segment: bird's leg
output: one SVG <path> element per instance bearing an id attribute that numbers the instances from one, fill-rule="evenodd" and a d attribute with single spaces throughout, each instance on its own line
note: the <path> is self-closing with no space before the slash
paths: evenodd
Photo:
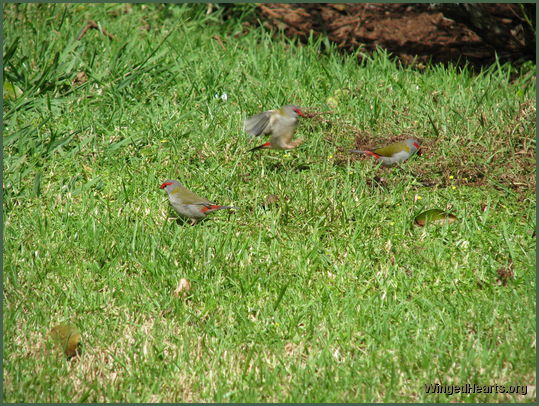
<path id="1" fill-rule="evenodd" d="M 303 143 L 304 139 L 301 138 L 291 142 L 287 147 L 287 149 L 292 149 L 298 146 L 302 143 Z"/>
<path id="2" fill-rule="evenodd" d="M 197 219 L 191 219 L 191 221 L 190 225 L 193 226 L 198 222 Z"/>

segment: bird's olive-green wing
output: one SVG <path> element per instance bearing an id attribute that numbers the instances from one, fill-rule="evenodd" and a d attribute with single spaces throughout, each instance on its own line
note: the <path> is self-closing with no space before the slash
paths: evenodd
<path id="1" fill-rule="evenodd" d="M 379 148 L 373 151 L 375 153 L 378 155 L 385 157 L 390 157 L 399 152 L 402 151 L 410 152 L 410 148 L 408 146 L 405 142 L 399 142 L 397 143 L 391 144 L 385 147 Z"/>
<path id="2" fill-rule="evenodd" d="M 183 204 L 190 204 L 207 203 L 211 203 L 207 199 L 199 196 L 195 193 L 185 188 L 180 186 L 177 190 L 173 192 L 173 194 L 177 194 L 181 199 Z"/>

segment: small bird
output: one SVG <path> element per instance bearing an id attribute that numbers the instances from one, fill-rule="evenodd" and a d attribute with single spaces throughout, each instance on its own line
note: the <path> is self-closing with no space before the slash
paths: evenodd
<path id="1" fill-rule="evenodd" d="M 298 123 L 298 116 L 307 117 L 303 111 L 298 106 L 292 105 L 286 105 L 279 109 L 265 111 L 249 118 L 245 120 L 244 130 L 253 136 L 267 135 L 271 135 L 270 143 L 269 141 L 248 151 L 252 151 L 262 149 L 292 149 L 302 143 L 304 139 L 300 139 L 290 142 Z"/>
<path id="2" fill-rule="evenodd" d="M 175 180 L 167 180 L 161 184 L 160 189 L 164 189 L 168 194 L 169 200 L 172 206 L 179 215 L 191 219 L 191 224 L 193 225 L 206 217 L 208 213 L 223 209 L 237 209 L 237 207 L 231 206 L 223 206 L 217 205 L 187 189 L 183 184 Z"/>
<path id="3" fill-rule="evenodd" d="M 385 147 L 379 148 L 372 151 L 364 150 L 349 150 L 352 152 L 371 156 L 380 161 L 385 166 L 392 166 L 398 163 L 403 162 L 416 153 L 420 156 L 422 154 L 420 145 L 416 139 L 408 139 L 404 141 L 391 144 Z"/>

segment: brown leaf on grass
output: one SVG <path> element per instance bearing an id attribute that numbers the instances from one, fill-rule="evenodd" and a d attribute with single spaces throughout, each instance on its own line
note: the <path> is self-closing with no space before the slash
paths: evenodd
<path id="1" fill-rule="evenodd" d="M 177 287 L 174 292 L 175 297 L 186 297 L 189 293 L 191 289 L 191 285 L 188 279 L 184 278 L 181 278 L 179 282 Z"/>
<path id="2" fill-rule="evenodd" d="M 237 39 L 246 35 L 250 32 L 251 28 L 254 25 L 249 22 L 245 22 L 241 24 L 243 28 L 242 27 L 242 31 L 233 35 L 233 38 Z"/>
<path id="3" fill-rule="evenodd" d="M 61 324 L 51 329 L 50 334 L 52 338 L 60 347 L 69 360 L 70 359 L 80 354 L 81 350 L 81 335 L 77 327 L 72 325 L 67 325 Z"/>
<path id="4" fill-rule="evenodd" d="M 270 206 L 274 205 L 280 200 L 279 196 L 275 195 L 276 194 L 272 194 L 267 196 L 262 204 L 262 207 L 266 208 Z"/>
<path id="5" fill-rule="evenodd" d="M 214 35 L 212 38 L 219 44 L 224 51 L 226 51 L 226 47 L 224 45 L 222 38 L 218 35 Z"/>
<path id="6" fill-rule="evenodd" d="M 244 182 L 246 182 L 250 181 L 252 176 L 251 173 L 242 173 L 238 175 L 240 179 Z"/>
<path id="7" fill-rule="evenodd" d="M 86 73 L 83 71 L 79 72 L 78 72 L 73 82 L 74 85 L 81 85 L 86 82 L 87 82 L 88 79 Z"/>
<path id="8" fill-rule="evenodd" d="M 514 272 L 512 269 L 512 263 L 510 263 L 508 267 L 504 268 L 499 268 L 497 271 L 498 276 L 497 283 L 499 285 L 506 286 L 509 280 L 514 278 Z"/>
<path id="9" fill-rule="evenodd" d="M 372 179 L 368 179 L 366 180 L 366 184 L 370 187 L 378 187 L 382 188 L 387 185 L 387 181 L 386 178 L 378 176 L 374 176 Z"/>
<path id="10" fill-rule="evenodd" d="M 143 19 L 142 21 L 142 25 L 139 28 L 144 31 L 149 32 L 151 28 L 150 23 Z"/>
<path id="11" fill-rule="evenodd" d="M 100 28 L 98 24 L 94 21 L 90 20 L 80 33 L 77 39 L 77 40 L 81 40 L 87 32 L 91 29 L 95 29 L 99 30 L 102 34 L 106 35 L 110 40 L 114 40 L 115 39 L 113 35 L 108 32 L 103 28 Z"/>

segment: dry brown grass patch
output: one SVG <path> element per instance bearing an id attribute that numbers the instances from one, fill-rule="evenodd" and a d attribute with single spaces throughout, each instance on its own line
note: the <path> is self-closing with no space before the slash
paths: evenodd
<path id="1" fill-rule="evenodd" d="M 530 100 L 521 104 L 515 117 L 503 128 L 489 134 L 472 138 L 465 135 L 447 135 L 436 138 L 426 138 L 411 134 L 374 134 L 368 131 L 361 131 L 342 121 L 315 115 L 314 120 L 328 126 L 329 130 L 324 139 L 336 146 L 334 163 L 343 167 L 360 160 L 372 161 L 372 158 L 349 152 L 351 148 L 369 150 L 414 137 L 421 143 L 423 155 L 412 159 L 406 163 L 421 184 L 428 187 L 479 186 L 490 185 L 500 189 L 506 188 L 518 191 L 536 190 L 535 171 L 536 167 L 535 136 L 535 127 L 536 111 L 534 102 Z M 343 138 L 350 138 L 354 146 L 343 146 Z M 484 113 L 479 113 L 477 117 L 470 118 L 485 122 Z M 379 168 L 383 172 L 389 169 Z"/>

